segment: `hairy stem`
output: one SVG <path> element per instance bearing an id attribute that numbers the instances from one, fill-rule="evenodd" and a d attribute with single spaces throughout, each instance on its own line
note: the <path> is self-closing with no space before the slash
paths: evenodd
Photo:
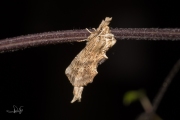
<path id="1" fill-rule="evenodd" d="M 49 32 L 34 34 L 22 36 L 0 40 L 0 53 L 14 51 L 21 49 L 23 49 L 36 46 L 52 44 L 55 44 L 67 42 L 77 42 L 81 40 L 85 39 L 89 36 L 89 32 L 85 30 L 67 30 L 65 31 Z M 113 29 L 111 30 L 117 40 L 172 40 L 180 40 L 180 29 L 168 29 L 148 28 L 121 28 L 119 29 Z"/>

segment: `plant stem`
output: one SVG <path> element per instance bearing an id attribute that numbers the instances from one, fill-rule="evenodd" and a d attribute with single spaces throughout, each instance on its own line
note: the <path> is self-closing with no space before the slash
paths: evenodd
<path id="1" fill-rule="evenodd" d="M 153 112 L 155 113 L 162 98 L 165 92 L 173 79 L 179 70 L 180 68 L 180 58 L 173 67 L 169 74 L 168 75 L 165 79 L 161 88 L 157 94 L 157 95 L 154 100 L 153 103 Z"/>
<path id="2" fill-rule="evenodd" d="M 78 42 L 78 41 L 86 39 L 89 35 L 89 34 L 90 33 L 85 30 L 67 30 L 65 31 L 49 32 L 34 34 L 23 36 L 22 36 L 0 40 L 0 53 L 14 51 L 21 49 L 29 48 L 31 47 L 45 45 L 62 43 L 69 42 Z M 117 40 L 172 40 L 180 40 L 180 29 L 168 29 L 148 28 L 121 28 L 119 29 L 113 29 L 111 30 Z"/>

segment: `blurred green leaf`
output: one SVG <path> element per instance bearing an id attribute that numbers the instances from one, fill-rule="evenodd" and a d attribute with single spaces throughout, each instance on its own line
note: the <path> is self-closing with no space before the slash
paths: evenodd
<path id="1" fill-rule="evenodd" d="M 134 90 L 126 92 L 123 98 L 123 101 L 124 105 L 129 105 L 133 102 L 137 101 L 138 100 L 144 96 L 145 96 L 145 94 L 144 90 Z"/>

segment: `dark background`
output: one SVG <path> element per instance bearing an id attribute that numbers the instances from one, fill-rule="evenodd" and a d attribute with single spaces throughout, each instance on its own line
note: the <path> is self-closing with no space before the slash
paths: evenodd
<path id="1" fill-rule="evenodd" d="M 79 43 L 67 43 L 54 45 L 42 46 L 20 50 L 15 52 L 3 53 L 0 54 L 0 119 L 5 120 L 69 120 L 90 120 L 94 119 L 107 120 L 134 120 L 139 114 L 143 112 L 143 108 L 139 102 L 136 102 L 127 107 L 122 102 L 124 93 L 131 90 L 145 89 L 148 97 L 152 101 L 160 88 L 165 78 L 175 63 L 180 57 L 180 41 L 148 41 L 142 40 L 138 41 L 132 40 L 118 40 L 114 47 L 107 52 L 108 60 L 98 67 L 98 74 L 95 78 L 93 83 L 85 87 L 82 96 L 82 102 L 71 104 L 73 88 L 65 75 L 65 70 L 72 60 L 80 51 L 85 46 L 85 42 Z M 111 0 L 107 1 L 99 0 L 66 1 L 56 0 L 0 0 L 0 39 L 8 38 L 22 35 L 45 32 L 51 31 L 75 29 L 96 28 L 105 17 L 114 17 L 110 25 L 113 28 L 180 28 L 180 10 L 178 2 L 161 0 L 151 0 L 147 1 L 139 0 L 116 0 L 118 1 Z M 179 72 L 173 80 L 166 93 L 157 111 L 158 115 L 165 120 L 174 120 L 180 119 L 179 113 L 180 109 L 179 96 L 180 77 Z M 13 110 L 13 105 L 16 105 L 17 107 L 24 106 L 22 114 L 7 113 L 6 110 Z"/>

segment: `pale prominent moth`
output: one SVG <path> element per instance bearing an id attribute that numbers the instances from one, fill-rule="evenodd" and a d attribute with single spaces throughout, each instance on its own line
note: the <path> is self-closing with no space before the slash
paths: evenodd
<path id="1" fill-rule="evenodd" d="M 91 32 L 88 30 L 91 34 L 90 35 L 87 39 L 87 42 L 85 47 L 74 59 L 71 63 L 66 69 L 65 73 L 67 76 L 69 80 L 74 87 L 73 93 L 74 95 L 74 97 L 71 103 L 75 102 L 77 99 L 80 103 L 81 99 L 81 95 L 83 90 L 83 86 L 85 86 L 89 83 L 92 83 L 94 78 L 98 72 L 97 71 L 97 67 L 98 65 L 103 63 L 108 58 L 106 55 L 106 51 L 116 43 L 116 39 L 115 39 L 113 34 L 110 31 L 109 26 L 108 26 L 112 18 L 106 17 L 105 20 L 102 21 L 98 28 Z"/>

